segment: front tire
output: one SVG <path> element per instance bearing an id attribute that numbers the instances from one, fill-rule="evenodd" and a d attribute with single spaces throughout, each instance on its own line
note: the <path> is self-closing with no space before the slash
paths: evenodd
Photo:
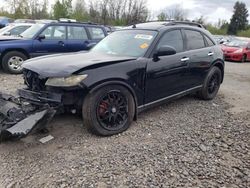
<path id="1" fill-rule="evenodd" d="M 247 61 L 247 55 L 245 53 L 242 58 L 241 62 L 244 63 Z"/>
<path id="2" fill-rule="evenodd" d="M 222 74 L 221 70 L 218 67 L 214 66 L 216 67 L 212 67 L 212 68 L 209 72 L 204 82 L 202 89 L 198 92 L 198 95 L 201 99 L 206 100 L 210 100 L 214 99 L 217 94 L 219 90 L 222 78 Z"/>
<path id="3" fill-rule="evenodd" d="M 27 61 L 27 56 L 22 53 L 23 52 L 16 51 L 12 51 L 5 54 L 2 59 L 2 65 L 5 72 L 13 74 L 18 74 L 22 73 L 22 69 L 21 65 L 26 59 Z"/>
<path id="4" fill-rule="evenodd" d="M 117 85 L 109 85 L 99 89 L 93 93 L 88 94 L 83 103 L 82 112 L 83 119 L 83 123 L 89 130 L 98 135 L 107 136 L 115 135 L 124 131 L 128 129 L 133 120 L 134 115 L 135 111 L 135 105 L 134 100 L 130 92 L 125 88 L 121 86 Z"/>

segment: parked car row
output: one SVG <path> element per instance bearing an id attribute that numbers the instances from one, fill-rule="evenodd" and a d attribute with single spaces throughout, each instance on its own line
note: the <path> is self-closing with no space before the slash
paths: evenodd
<path id="1" fill-rule="evenodd" d="M 248 38 L 232 36 L 214 35 L 213 36 L 214 40 L 218 43 L 216 44 L 220 44 L 224 55 L 224 59 L 230 61 L 241 62 L 245 62 L 250 61 L 250 39 Z"/>
<path id="2" fill-rule="evenodd" d="M 222 51 L 223 51 L 225 60 L 232 61 L 240 62 L 244 63 L 245 62 L 250 61 L 250 41 L 242 40 L 240 40 L 236 39 L 221 45 Z"/>

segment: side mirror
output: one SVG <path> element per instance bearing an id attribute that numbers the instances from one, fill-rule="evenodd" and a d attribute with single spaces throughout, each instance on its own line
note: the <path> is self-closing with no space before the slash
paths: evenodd
<path id="1" fill-rule="evenodd" d="M 37 39 L 40 41 L 45 39 L 46 38 L 45 35 L 39 35 Z"/>
<path id="2" fill-rule="evenodd" d="M 87 45 L 87 50 L 89 50 L 93 48 L 96 44 L 97 43 L 90 43 L 88 44 Z"/>
<path id="3" fill-rule="evenodd" d="M 154 53 L 153 58 L 155 60 L 159 60 L 159 57 L 162 56 L 166 56 L 173 55 L 177 53 L 175 49 L 173 47 L 169 46 L 162 46 Z"/>

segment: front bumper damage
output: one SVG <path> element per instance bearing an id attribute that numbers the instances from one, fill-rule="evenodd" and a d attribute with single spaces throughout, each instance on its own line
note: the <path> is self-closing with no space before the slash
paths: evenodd
<path id="1" fill-rule="evenodd" d="M 24 137 L 34 130 L 41 130 L 45 128 L 48 123 L 54 116 L 60 107 L 61 99 L 61 94 L 35 92 L 23 89 L 24 90 L 18 90 L 18 97 L 6 94 L 0 93 L 0 142 L 15 139 L 19 139 Z"/>

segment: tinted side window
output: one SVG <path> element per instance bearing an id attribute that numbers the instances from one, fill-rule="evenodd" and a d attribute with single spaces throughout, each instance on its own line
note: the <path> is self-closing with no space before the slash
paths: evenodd
<path id="1" fill-rule="evenodd" d="M 182 35 L 180 30 L 172 30 L 174 31 L 170 31 L 164 34 L 164 35 L 160 40 L 159 45 L 158 43 L 157 49 L 158 49 L 162 46 L 170 46 L 174 48 L 175 48 L 177 53 L 183 51 L 183 40 Z"/>
<path id="2" fill-rule="evenodd" d="M 191 30 L 185 30 L 186 35 L 187 39 L 187 49 L 190 50 L 198 49 L 206 47 L 205 46 L 205 44 L 204 39 L 200 32 Z"/>
<path id="3" fill-rule="evenodd" d="M 66 27 L 64 26 L 50 26 L 46 28 L 41 34 L 41 35 L 45 35 L 45 38 L 51 40 L 62 39 L 66 39 Z"/>
<path id="4" fill-rule="evenodd" d="M 214 46 L 215 45 L 210 38 L 208 38 L 205 34 L 205 38 L 207 42 L 208 46 Z"/>
<path id="5" fill-rule="evenodd" d="M 88 38 L 86 31 L 84 27 L 70 26 L 68 26 L 68 39 L 83 40 L 87 40 Z"/>
<path id="6" fill-rule="evenodd" d="M 105 35 L 102 29 L 101 28 L 93 27 L 88 27 L 89 32 L 92 39 L 102 39 L 106 36 Z"/>

